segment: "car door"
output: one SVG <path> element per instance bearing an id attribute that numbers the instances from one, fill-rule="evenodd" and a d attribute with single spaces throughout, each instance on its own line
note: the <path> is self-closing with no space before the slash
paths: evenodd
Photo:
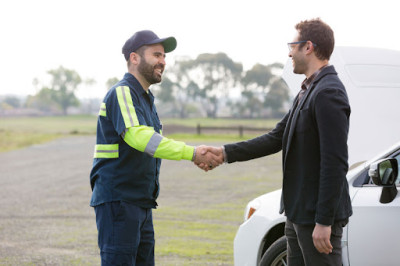
<path id="1" fill-rule="evenodd" d="M 368 170 L 358 178 L 364 178 L 365 182 L 360 188 L 352 200 L 353 214 L 349 219 L 348 230 L 348 250 L 350 266 L 383 265 L 387 266 L 396 265 L 400 265 L 398 253 L 400 252 L 399 246 L 400 230 L 398 230 L 400 223 L 400 193 L 398 193 L 394 200 L 388 203 L 381 203 L 380 200 L 383 188 L 373 184 L 368 175 Z M 400 162 L 400 153 L 398 152 L 389 157 L 397 159 L 398 163 Z M 399 183 L 400 179 L 399 175 L 396 181 L 397 190 L 400 190 Z"/>

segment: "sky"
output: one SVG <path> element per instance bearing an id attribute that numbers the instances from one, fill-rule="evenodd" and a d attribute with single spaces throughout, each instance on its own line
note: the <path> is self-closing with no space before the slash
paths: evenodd
<path id="1" fill-rule="evenodd" d="M 367 0 L 337 0 L 333 1 L 315 0 L 248 0 L 244 1 L 230 0 L 204 0 L 200 1 L 180 0 L 113 0 L 15 0 L 0 2 L 0 95 L 34 95 L 49 78 L 47 71 L 61 66 L 77 71 L 83 80 L 93 79 L 97 82 L 91 86 L 81 86 L 77 92 L 79 98 L 102 98 L 107 90 L 105 83 L 109 78 L 121 78 L 126 71 L 126 62 L 121 52 L 121 48 L 127 39 L 137 31 L 147 29 L 152 30 L 160 37 L 174 36 L 178 43 L 177 49 L 167 55 L 167 68 L 176 58 L 187 56 L 194 59 L 201 53 L 213 53 L 224 52 L 235 61 L 243 64 L 245 70 L 250 69 L 255 63 L 270 64 L 277 62 L 284 63 L 288 60 L 287 42 L 292 41 L 296 33 L 294 27 L 299 21 L 319 17 L 331 26 L 335 33 L 336 46 L 349 46 L 376 47 L 396 50 L 400 50 L 400 18 L 396 0 L 371 1 Z M 39 79 L 39 86 L 33 86 L 33 79 Z"/>

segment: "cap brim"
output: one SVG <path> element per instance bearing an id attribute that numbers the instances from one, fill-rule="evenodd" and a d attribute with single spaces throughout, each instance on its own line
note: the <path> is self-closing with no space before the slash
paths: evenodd
<path id="1" fill-rule="evenodd" d="M 167 53 L 171 52 L 176 49 L 177 45 L 177 42 L 175 38 L 173 37 L 166 37 L 168 38 L 164 38 L 152 41 L 153 42 L 147 44 L 152 44 L 161 43 L 163 45 L 165 53 Z"/>
<path id="2" fill-rule="evenodd" d="M 168 37 L 170 38 L 166 38 L 162 43 L 164 47 L 165 53 L 167 53 L 171 52 L 176 49 L 177 45 L 177 42 L 175 38 L 173 37 Z"/>

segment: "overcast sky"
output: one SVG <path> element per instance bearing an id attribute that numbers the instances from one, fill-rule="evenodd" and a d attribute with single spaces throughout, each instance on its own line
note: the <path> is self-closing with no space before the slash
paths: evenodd
<path id="1" fill-rule="evenodd" d="M 167 57 L 167 66 L 177 56 L 187 56 L 194 58 L 201 53 L 211 53 L 224 52 L 235 61 L 243 63 L 246 70 L 257 63 L 268 64 L 276 62 L 286 63 L 288 52 L 286 43 L 292 40 L 295 34 L 294 25 L 301 20 L 319 17 L 330 25 L 335 33 L 336 45 L 345 46 L 365 46 L 400 50 L 400 18 L 397 0 L 364 1 L 360 0 L 337 0 L 333 1 L 313 0 L 273 0 L 248 0 L 244 1 L 230 0 L 204 0 L 200 1 L 168 0 L 137 1 L 119 0 L 15 0 L 0 2 L 0 27 L 1 31 L 0 52 L 0 95 L 9 94 L 23 95 L 37 93 L 32 83 L 34 78 L 45 81 L 48 70 L 63 66 L 77 71 L 83 79 L 92 78 L 98 82 L 90 88 L 82 87 L 78 93 L 79 97 L 103 97 L 106 90 L 105 81 L 112 77 L 122 77 L 126 70 L 126 65 L 121 50 L 123 44 L 136 30 L 151 29 L 160 37 L 175 36 L 178 42 L 178 48 Z"/>

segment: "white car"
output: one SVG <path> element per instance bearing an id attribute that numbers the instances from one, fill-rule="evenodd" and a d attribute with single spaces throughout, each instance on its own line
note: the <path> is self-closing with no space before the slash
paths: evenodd
<path id="1" fill-rule="evenodd" d="M 400 168 L 400 142 L 393 147 L 377 157 L 360 165 L 349 171 L 347 177 L 349 184 L 349 190 L 353 208 L 353 214 L 350 218 L 348 225 L 344 228 L 342 241 L 343 265 L 381 266 L 399 265 L 399 259 L 397 255 L 399 248 L 400 230 L 398 230 L 400 223 L 400 197 L 396 196 L 397 188 L 392 186 L 382 188 L 382 183 L 377 185 L 372 182 L 369 172 L 371 165 L 383 158 L 397 158 L 396 167 Z M 234 241 L 234 257 L 235 265 L 258 265 L 262 266 L 277 265 L 286 265 L 286 240 L 284 233 L 285 216 L 279 214 L 279 209 L 281 190 L 262 195 L 248 203 L 245 213 L 245 222 L 240 226 Z M 400 179 L 396 173 L 395 185 L 399 186 Z"/>
<path id="2" fill-rule="evenodd" d="M 400 196 L 396 195 L 400 180 L 397 175 L 400 159 L 400 113 L 397 109 L 400 97 L 400 52 L 380 49 L 348 47 L 336 47 L 331 62 L 335 67 L 347 90 L 352 110 L 348 145 L 349 149 L 349 163 L 353 165 L 347 175 L 350 195 L 352 201 L 353 213 L 343 231 L 342 245 L 343 265 L 352 265 L 373 266 L 380 265 L 389 266 L 400 265 L 397 253 L 400 249 L 398 242 L 400 238 Z M 286 239 L 284 235 L 285 216 L 279 214 L 281 190 L 277 190 L 263 195 L 249 202 L 245 210 L 244 221 L 239 228 L 234 241 L 234 258 L 235 266 L 286 265 Z M 287 62 L 283 77 L 293 92 L 297 91 L 300 83 L 304 76 L 294 75 L 291 68 L 291 63 Z M 377 171 L 377 162 L 387 158 L 397 159 L 394 165 L 384 161 L 392 171 L 389 176 L 392 184 L 375 177 L 384 170 Z M 371 175 L 375 178 L 373 183 L 369 171 L 371 167 Z M 395 143 L 390 149 L 386 149 Z"/>

